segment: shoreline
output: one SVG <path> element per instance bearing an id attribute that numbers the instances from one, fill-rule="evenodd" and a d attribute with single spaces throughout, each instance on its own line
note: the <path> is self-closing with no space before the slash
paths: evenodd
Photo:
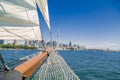
<path id="1" fill-rule="evenodd" d="M 15 49 L 9 48 L 11 49 L 4 48 L 0 48 L 0 50 L 41 50 L 39 49 Z"/>

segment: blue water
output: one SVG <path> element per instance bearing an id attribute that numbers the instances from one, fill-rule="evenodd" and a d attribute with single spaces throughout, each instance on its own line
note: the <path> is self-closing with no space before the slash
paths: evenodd
<path id="1" fill-rule="evenodd" d="M 37 50 L 1 50 L 0 53 L 1 51 L 3 58 L 4 56 L 5 61 L 10 68 L 12 69 L 16 66 L 28 60 L 28 59 L 33 57 L 35 53 L 36 54 L 39 54 L 37 53 L 41 51 Z M 3 67 L 1 65 L 1 61 L 0 63 L 0 67 Z"/>
<path id="2" fill-rule="evenodd" d="M 94 51 L 90 50 L 92 51 L 59 51 L 60 55 L 63 56 L 63 57 L 70 66 L 74 71 L 80 78 L 82 80 L 120 80 L 120 52 L 108 52 L 98 51 Z"/>
<path id="3" fill-rule="evenodd" d="M 99 51 L 95 51 L 89 50 L 91 51 L 59 51 L 60 54 L 65 60 L 72 69 L 79 77 L 82 80 L 120 80 L 120 52 L 107 52 Z M 25 61 L 26 61 L 26 59 L 24 60 L 20 60 L 20 58 L 24 58 L 23 57 L 35 54 L 40 51 L 38 50 L 6 50 L 2 51 L 3 56 L 5 57 L 5 61 L 10 64 L 8 65 L 12 68 L 24 62 Z M 13 64 L 12 64 L 14 61 L 17 63 Z M 10 65 L 11 63 L 12 65 Z"/>

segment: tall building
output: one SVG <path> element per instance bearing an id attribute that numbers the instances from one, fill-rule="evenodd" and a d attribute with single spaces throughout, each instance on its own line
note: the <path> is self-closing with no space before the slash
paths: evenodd
<path id="1" fill-rule="evenodd" d="M 4 40 L 0 40 L 0 44 L 4 44 Z"/>
<path id="2" fill-rule="evenodd" d="M 52 44 L 54 48 L 57 47 L 57 42 L 55 41 L 53 41 Z"/>
<path id="3" fill-rule="evenodd" d="M 25 41 L 25 45 L 28 46 L 29 46 L 29 40 L 26 39 Z"/>
<path id="4" fill-rule="evenodd" d="M 80 50 L 85 50 L 86 49 L 85 46 L 80 46 Z"/>
<path id="5" fill-rule="evenodd" d="M 37 48 L 38 44 L 38 41 L 36 40 L 29 40 L 29 45 L 32 46 L 36 46 Z"/>
<path id="6" fill-rule="evenodd" d="M 46 43 L 46 46 L 49 47 L 52 45 L 54 48 L 57 47 L 57 42 L 55 41 L 50 42 L 52 41 L 50 41 Z"/>
<path id="7" fill-rule="evenodd" d="M 69 47 L 72 47 L 72 42 L 70 40 L 69 45 Z"/>
<path id="8" fill-rule="evenodd" d="M 13 42 L 14 45 L 18 45 L 18 40 L 14 40 L 14 44 Z"/>

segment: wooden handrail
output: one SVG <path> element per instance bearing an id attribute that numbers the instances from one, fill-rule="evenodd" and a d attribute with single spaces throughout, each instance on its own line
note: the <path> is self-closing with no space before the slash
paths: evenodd
<path id="1" fill-rule="evenodd" d="M 49 48 L 51 49 L 47 49 L 47 51 L 43 51 L 41 54 L 37 55 L 29 60 L 20 65 L 16 67 L 15 68 L 14 70 L 18 71 L 22 74 L 26 76 L 28 78 L 30 78 L 35 72 L 43 62 L 53 50 L 53 48 Z"/>

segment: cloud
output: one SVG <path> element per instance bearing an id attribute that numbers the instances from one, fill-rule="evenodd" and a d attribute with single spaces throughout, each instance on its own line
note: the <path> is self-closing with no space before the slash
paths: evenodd
<path id="1" fill-rule="evenodd" d="M 105 45 L 110 47 L 111 46 L 116 46 L 118 44 L 111 42 L 104 42 Z"/>
<path id="2" fill-rule="evenodd" d="M 106 48 L 115 49 L 120 49 L 120 48 L 119 44 L 113 42 L 107 41 L 103 42 L 90 44 L 86 44 L 86 47 L 89 48 L 102 49 L 108 49 Z"/>

